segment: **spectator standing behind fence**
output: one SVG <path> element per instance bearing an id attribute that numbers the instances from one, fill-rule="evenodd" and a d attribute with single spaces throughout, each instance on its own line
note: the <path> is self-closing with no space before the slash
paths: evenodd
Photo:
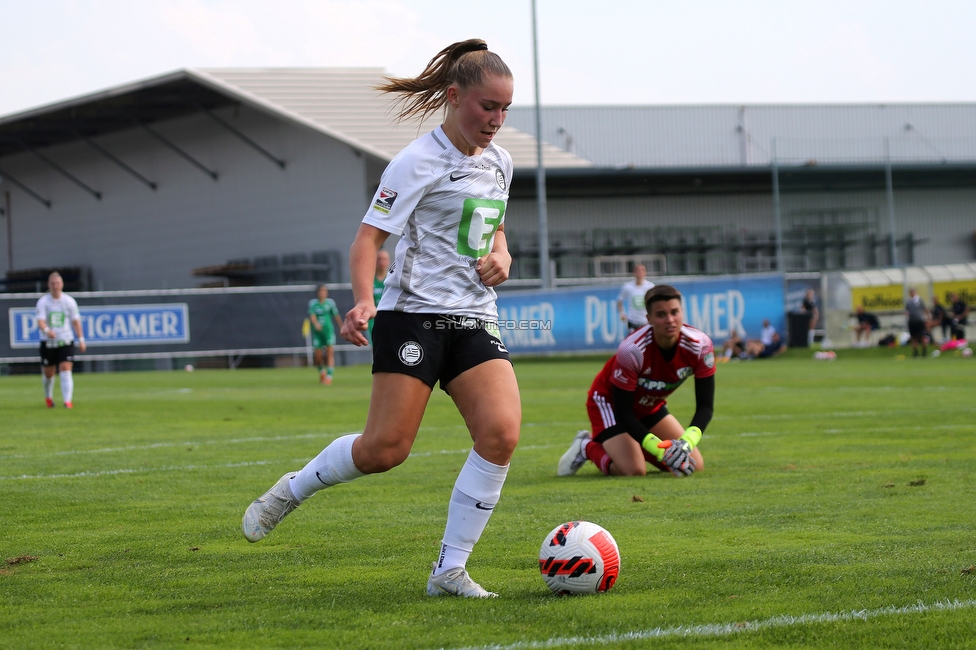
<path id="1" fill-rule="evenodd" d="M 878 318 L 875 314 L 866 311 L 862 305 L 857 305 L 855 315 L 857 322 L 855 329 L 855 347 L 866 347 L 870 345 L 870 341 L 871 333 L 880 328 L 880 323 Z"/>
<path id="2" fill-rule="evenodd" d="M 929 320 L 929 311 L 913 286 L 909 291 L 909 297 L 905 305 L 908 329 L 914 357 L 918 357 L 920 348 L 922 357 L 927 356 L 927 344 L 928 338 L 926 326 Z"/>
<path id="3" fill-rule="evenodd" d="M 819 310 L 814 289 L 808 289 L 802 302 L 802 311 L 810 316 L 808 331 L 808 346 L 812 346 L 814 342 L 815 332 L 819 319 Z"/>
<path id="4" fill-rule="evenodd" d="M 63 291 L 64 284 L 62 276 L 55 272 L 49 275 L 48 284 L 49 292 L 43 295 L 36 304 L 36 319 L 41 338 L 40 351 L 45 402 L 48 408 L 54 408 L 53 396 L 54 378 L 55 371 L 59 374 L 61 391 L 65 407 L 69 409 L 73 408 L 73 363 L 76 341 L 81 352 L 86 352 L 86 345 L 82 330 L 79 310 L 76 301 Z"/>
<path id="5" fill-rule="evenodd" d="M 957 340 L 962 340 L 966 339 L 966 334 L 965 327 L 968 323 L 969 306 L 963 298 L 957 293 L 952 293 L 950 297 L 952 302 L 950 307 L 951 313 L 952 337 Z"/>
<path id="6" fill-rule="evenodd" d="M 646 267 L 639 263 L 634 266 L 633 272 L 634 278 L 623 285 L 620 290 L 617 301 L 618 312 L 621 319 L 627 323 L 629 333 L 647 324 L 647 317 L 644 301 L 645 293 L 655 285 L 646 279 Z"/>

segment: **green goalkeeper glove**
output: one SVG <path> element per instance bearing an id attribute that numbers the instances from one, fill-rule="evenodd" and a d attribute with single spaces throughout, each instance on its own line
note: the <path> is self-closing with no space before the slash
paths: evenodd
<path id="1" fill-rule="evenodd" d="M 690 454 L 701 440 L 702 433 L 699 427 L 693 426 L 687 428 L 685 432 L 680 439 L 662 441 L 651 433 L 646 436 L 642 444 L 644 448 L 670 469 L 675 476 L 687 476 L 693 473 L 696 468 L 694 460 Z"/>

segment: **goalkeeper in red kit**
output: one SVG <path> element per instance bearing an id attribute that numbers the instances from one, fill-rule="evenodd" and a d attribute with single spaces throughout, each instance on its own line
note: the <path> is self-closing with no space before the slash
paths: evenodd
<path id="1" fill-rule="evenodd" d="M 645 294 L 648 325 L 639 328 L 622 341 L 616 353 L 604 366 L 590 387 L 586 404 L 593 432 L 579 431 L 567 452 L 560 459 L 557 472 L 561 476 L 574 475 L 587 460 L 592 461 L 605 475 L 628 476 L 647 475 L 647 463 L 680 477 L 704 470 L 704 464 L 698 445 L 703 432 L 713 415 L 715 384 L 714 344 L 706 334 L 685 324 L 681 293 L 670 285 L 656 285 Z M 689 426 L 685 428 L 667 411 L 666 398 L 691 376 L 695 378 L 696 410 Z"/>

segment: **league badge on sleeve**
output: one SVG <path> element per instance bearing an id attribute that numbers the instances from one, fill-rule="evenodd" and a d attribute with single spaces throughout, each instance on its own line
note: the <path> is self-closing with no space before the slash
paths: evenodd
<path id="1" fill-rule="evenodd" d="M 397 192 L 384 187 L 383 186 L 379 193 L 373 207 L 384 214 L 389 214 L 390 211 L 397 196 Z"/>

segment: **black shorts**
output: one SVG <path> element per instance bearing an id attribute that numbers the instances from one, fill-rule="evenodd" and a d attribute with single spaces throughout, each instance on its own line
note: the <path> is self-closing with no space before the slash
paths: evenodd
<path id="1" fill-rule="evenodd" d="M 920 321 L 908 320 L 908 328 L 911 339 L 920 339 L 927 334 L 926 326 L 926 322 Z"/>
<path id="2" fill-rule="evenodd" d="M 651 414 L 640 418 L 640 422 L 650 430 L 654 426 L 670 414 L 665 404 Z M 602 443 L 618 435 L 630 433 L 619 423 L 605 429 L 594 438 L 595 442 Z M 641 440 L 636 440 L 640 445 L 643 441 L 643 435 Z"/>
<path id="3" fill-rule="evenodd" d="M 40 347 L 41 366 L 54 366 L 56 369 L 62 362 L 73 362 L 75 348 L 73 342 L 58 346 L 53 347 L 49 347 L 45 342 L 41 342 Z"/>
<path id="4" fill-rule="evenodd" d="M 442 389 L 460 374 L 488 360 L 503 359 L 511 362 L 509 353 L 497 334 L 497 323 L 465 317 L 431 314 L 421 314 L 390 311 L 381 311 L 376 314 L 372 335 L 373 343 L 373 373 L 399 373 L 419 378 L 431 388 L 439 381 Z"/>

